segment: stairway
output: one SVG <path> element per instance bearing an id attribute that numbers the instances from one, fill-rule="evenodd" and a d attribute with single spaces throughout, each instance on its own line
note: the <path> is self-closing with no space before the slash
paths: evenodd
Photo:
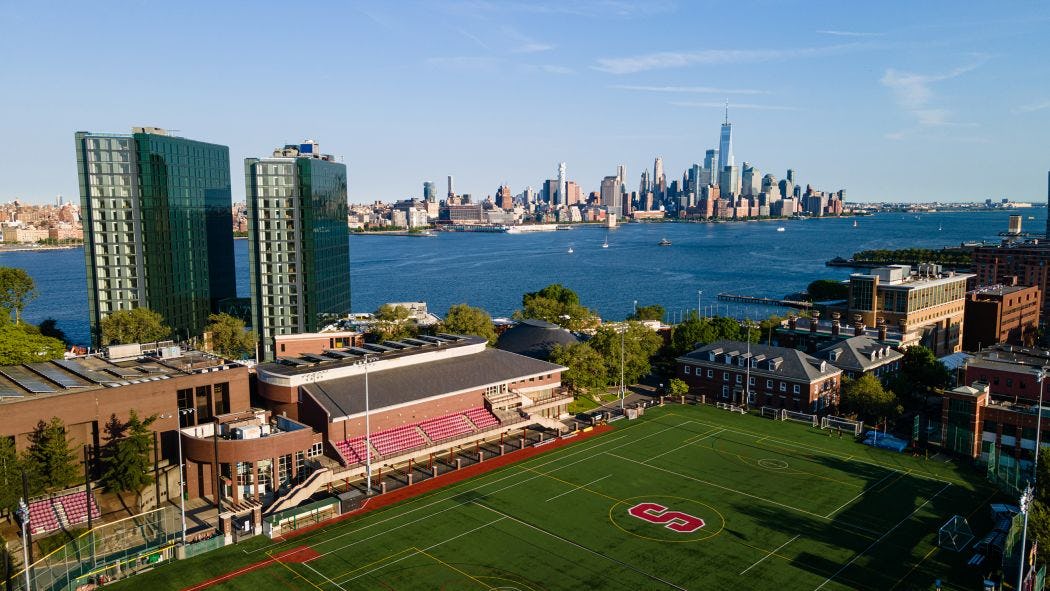
<path id="1" fill-rule="evenodd" d="M 296 506 L 310 497 L 327 481 L 326 475 L 332 472 L 328 467 L 322 467 L 312 472 L 308 478 L 288 491 L 285 495 L 277 499 L 263 512 L 264 516 L 272 514 L 282 510 Z"/>

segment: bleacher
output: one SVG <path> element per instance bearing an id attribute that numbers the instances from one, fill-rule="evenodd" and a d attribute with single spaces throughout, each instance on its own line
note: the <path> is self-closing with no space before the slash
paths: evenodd
<path id="1" fill-rule="evenodd" d="M 390 457 L 409 450 L 444 441 L 468 434 L 487 430 L 501 424 L 498 418 L 485 407 L 476 407 L 463 412 L 450 414 L 410 424 L 372 433 L 370 439 L 374 451 L 373 460 L 379 457 Z M 346 459 L 349 465 L 363 464 L 366 460 L 366 444 L 365 435 L 332 443 Z"/>
<path id="2" fill-rule="evenodd" d="M 370 441 L 381 456 L 391 456 L 401 451 L 423 446 L 427 443 L 414 424 L 386 430 L 372 435 Z"/>
<path id="3" fill-rule="evenodd" d="M 469 409 L 464 413 L 477 428 L 479 430 L 484 430 L 499 425 L 499 421 L 495 415 L 486 408 L 482 407 Z"/>
<path id="4" fill-rule="evenodd" d="M 57 497 L 38 499 L 29 503 L 30 530 L 32 534 L 37 535 L 57 530 L 64 526 L 71 526 L 86 522 L 88 518 L 89 504 L 92 518 L 99 518 L 101 514 L 98 506 L 93 496 L 89 497 L 85 491 L 79 491 Z"/>
<path id="5" fill-rule="evenodd" d="M 473 426 L 468 422 L 462 413 L 455 413 L 445 416 L 427 420 L 419 423 L 419 426 L 432 442 L 436 442 L 452 438 L 459 435 L 469 433 L 474 430 Z"/>

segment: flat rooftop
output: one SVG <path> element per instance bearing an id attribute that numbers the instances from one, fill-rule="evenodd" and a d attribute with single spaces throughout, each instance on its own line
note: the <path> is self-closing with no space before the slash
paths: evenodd
<path id="1" fill-rule="evenodd" d="M 450 394 L 479 389 L 487 386 L 567 370 L 562 366 L 492 348 L 487 348 L 475 354 L 451 357 L 422 363 L 371 371 L 368 376 L 369 404 L 372 410 L 384 409 Z M 303 390 L 328 412 L 333 419 L 357 415 L 365 412 L 365 377 L 362 373 L 303 385 Z"/>
<path id="2" fill-rule="evenodd" d="M 306 354 L 280 357 L 275 361 L 257 365 L 258 372 L 288 377 L 307 374 L 323 370 L 352 366 L 366 359 L 370 361 L 382 361 L 407 357 L 426 352 L 444 350 L 477 345 L 486 341 L 480 337 L 446 334 L 442 333 L 435 336 L 423 336 L 365 344 L 359 347 L 348 347 L 325 350 L 323 354 Z"/>
<path id="3" fill-rule="evenodd" d="M 166 359 L 150 356 L 141 356 L 131 359 L 112 361 L 101 355 L 91 355 L 58 360 L 0 367 L 0 404 L 14 402 L 32 397 L 51 396 L 104 388 L 114 388 L 132 384 L 169 379 L 176 376 L 193 374 L 236 365 L 214 356 L 195 351 L 187 351 L 180 356 Z"/>

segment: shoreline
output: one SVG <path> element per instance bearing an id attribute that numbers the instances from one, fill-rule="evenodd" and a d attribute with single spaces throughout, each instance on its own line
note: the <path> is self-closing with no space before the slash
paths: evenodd
<path id="1" fill-rule="evenodd" d="M 41 245 L 37 246 L 33 245 L 10 245 L 0 244 L 0 253 L 5 252 L 31 252 L 40 251 L 63 250 L 81 248 L 85 245 L 81 244 L 62 245 Z"/>

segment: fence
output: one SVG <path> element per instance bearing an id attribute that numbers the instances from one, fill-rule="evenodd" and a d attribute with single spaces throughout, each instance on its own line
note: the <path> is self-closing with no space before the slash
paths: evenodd
<path id="1" fill-rule="evenodd" d="M 331 498 L 277 512 L 264 518 L 263 527 L 263 533 L 271 538 L 278 536 L 285 532 L 316 524 L 330 519 L 340 514 L 339 499 Z"/>
<path id="2" fill-rule="evenodd" d="M 100 579 L 114 580 L 146 568 L 155 563 L 172 557 L 172 549 L 181 536 L 181 522 L 179 508 L 171 506 L 166 506 L 134 516 L 100 525 L 84 533 L 57 550 L 39 559 L 30 566 L 30 583 L 32 591 L 73 591 L 80 585 Z M 26 591 L 24 570 L 20 570 L 6 581 L 12 591 Z"/>
<path id="3" fill-rule="evenodd" d="M 184 558 L 188 558 L 209 552 L 221 548 L 225 545 L 226 540 L 225 536 L 220 535 L 216 535 L 206 540 L 193 543 L 189 543 L 184 546 Z"/>

